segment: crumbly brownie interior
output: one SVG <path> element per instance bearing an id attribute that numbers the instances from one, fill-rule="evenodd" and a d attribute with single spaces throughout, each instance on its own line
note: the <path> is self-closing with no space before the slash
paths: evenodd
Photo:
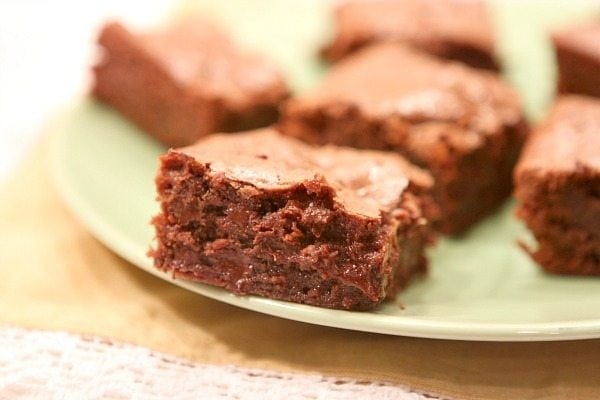
<path id="1" fill-rule="evenodd" d="M 283 187 L 264 188 L 226 175 L 190 156 L 177 151 L 171 151 L 162 158 L 157 184 L 162 213 L 152 221 L 156 227 L 158 246 L 152 253 L 157 268 L 172 272 L 177 277 L 199 281 L 222 287 L 239 294 L 255 294 L 267 297 L 333 308 L 361 310 L 373 308 L 385 298 L 393 297 L 413 276 L 425 270 L 424 246 L 430 239 L 429 227 L 425 225 L 421 208 L 434 210 L 433 202 L 420 198 L 420 189 L 412 186 L 395 199 L 389 210 L 377 215 L 359 215 L 338 202 L 339 187 L 331 186 L 321 175 Z M 267 161 L 269 154 L 256 154 L 257 162 Z"/>
<path id="2" fill-rule="evenodd" d="M 600 171 L 583 168 L 572 174 L 559 173 L 544 175 L 530 173 L 522 176 L 518 187 L 517 196 L 522 200 L 517 215 L 525 221 L 537 239 L 537 248 L 528 250 L 536 262 L 550 272 L 563 274 L 600 275 L 600 203 Z"/>
<path id="3" fill-rule="evenodd" d="M 600 147 L 600 100 L 590 97 L 570 95 L 558 97 L 547 118 L 538 126 L 525 147 L 515 171 L 515 194 L 519 202 L 517 214 L 531 230 L 538 242 L 537 248 L 527 249 L 540 266 L 550 272 L 567 274 L 600 275 L 600 159 L 597 152 Z"/>

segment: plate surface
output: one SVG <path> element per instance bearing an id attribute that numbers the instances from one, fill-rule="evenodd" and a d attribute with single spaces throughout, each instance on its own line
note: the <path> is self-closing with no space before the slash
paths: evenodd
<path id="1" fill-rule="evenodd" d="M 237 306 L 290 319 L 336 327 L 397 335 L 449 339 L 510 341 L 600 338 L 600 279 L 549 276 L 541 272 L 516 245 L 516 240 L 527 235 L 526 229 L 513 217 L 513 204 L 509 203 L 494 216 L 484 221 L 461 239 L 444 239 L 430 251 L 431 269 L 428 277 L 413 284 L 392 303 L 387 303 L 372 312 L 351 312 L 330 310 L 248 296 L 240 297 L 210 286 L 171 279 L 169 275 L 155 271 L 146 253 L 152 242 L 153 232 L 148 220 L 157 212 L 153 180 L 157 165 L 157 157 L 165 149 L 144 135 L 113 111 L 86 98 L 66 112 L 56 126 L 51 147 L 52 170 L 62 194 L 75 213 L 95 236 L 118 254 L 146 271 L 197 293 Z M 225 21 L 242 41 L 268 50 L 284 67 L 296 89 L 301 90 L 317 78 L 322 68 L 314 59 L 315 48 L 328 29 L 324 11 L 318 2 L 279 1 L 233 2 L 228 1 L 194 5 L 206 8 Z M 518 88 L 526 89 L 523 93 L 529 115 L 538 116 L 551 94 L 553 71 L 550 52 L 541 32 L 546 24 L 582 14 L 582 9 L 518 4 L 510 7 L 496 6 L 494 14 L 501 34 L 500 46 L 506 63 L 509 77 Z M 523 15 L 536 16 L 530 20 L 523 19 Z"/>

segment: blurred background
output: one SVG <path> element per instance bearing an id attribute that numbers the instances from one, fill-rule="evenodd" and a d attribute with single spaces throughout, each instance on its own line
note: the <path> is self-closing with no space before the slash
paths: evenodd
<path id="1" fill-rule="evenodd" d="M 290 0 L 230 0 L 216 7 L 213 0 L 155 0 L 150 2 L 134 0 L 125 1 L 109 0 L 99 2 L 66 0 L 49 2 L 32 0 L 16 1 L 1 0 L 0 5 L 0 182 L 16 163 L 35 136 L 43 130 L 43 124 L 76 98 L 85 94 L 89 86 L 89 68 L 96 50 L 94 44 L 99 27 L 108 19 L 117 19 L 134 26 L 154 25 L 168 19 L 171 15 L 201 8 L 229 15 L 250 12 L 253 18 L 237 18 L 238 23 L 230 27 L 236 40 L 256 46 L 265 32 L 253 28 L 274 11 L 286 7 Z M 507 47 L 501 42 L 498 47 L 505 61 L 504 71 L 515 86 L 522 89 L 526 110 L 530 116 L 539 117 L 553 92 L 554 71 L 547 68 L 553 55 L 552 50 L 546 43 L 545 31 L 548 26 L 555 26 L 567 21 L 584 20 L 590 17 L 590 10 L 600 4 L 597 0 L 497 0 L 489 3 L 496 9 L 494 16 L 497 27 L 511 45 Z M 297 61 L 312 56 L 312 48 L 289 51 L 289 43 L 317 43 L 311 38 L 294 38 L 285 28 L 287 24 L 301 23 L 313 25 L 316 39 L 322 44 L 327 31 L 326 12 L 322 20 L 314 20 L 314 9 L 324 7 L 325 1 L 304 0 L 305 15 L 290 15 L 275 24 L 281 28 L 277 31 L 279 49 L 270 49 L 269 53 L 282 56 L 277 60 L 292 78 L 291 85 L 296 89 L 306 87 L 316 74 L 308 74 Z M 539 46 L 531 47 L 532 42 L 539 42 Z M 540 6 L 544 9 L 543 15 L 539 15 Z M 510 25 L 503 23 L 510 18 Z M 565 12 L 565 2 L 569 11 Z"/>
<path id="2" fill-rule="evenodd" d="M 67 104 L 86 92 L 89 85 L 89 63 L 95 51 L 93 43 L 101 25 L 107 18 L 117 18 L 130 23 L 140 25 L 157 23 L 165 18 L 180 2 L 167 0 L 137 1 L 104 0 L 100 1 L 70 1 L 2 0 L 0 4 L 0 182 L 6 176 L 47 120 Z"/>

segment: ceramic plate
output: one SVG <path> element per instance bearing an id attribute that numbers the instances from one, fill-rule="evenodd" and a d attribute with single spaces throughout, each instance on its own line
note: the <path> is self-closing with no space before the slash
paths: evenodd
<path id="1" fill-rule="evenodd" d="M 372 312 L 353 312 L 330 310 L 249 296 L 236 296 L 218 288 L 173 279 L 168 275 L 155 271 L 146 253 L 152 244 L 153 232 L 148 220 L 157 212 L 153 179 L 157 166 L 157 158 L 165 149 L 147 137 L 113 111 L 86 98 L 65 113 L 55 129 L 51 149 L 52 170 L 62 194 L 77 216 L 98 239 L 124 258 L 148 272 L 191 291 L 237 306 L 289 319 L 342 328 L 397 335 L 450 339 L 512 341 L 600 338 L 600 280 L 593 278 L 559 277 L 542 273 L 518 247 L 516 241 L 527 236 L 526 230 L 513 216 L 513 205 L 510 201 L 495 215 L 482 222 L 461 239 L 444 239 L 429 251 L 431 269 L 427 278 L 415 282 L 393 302 L 384 304 Z M 299 91 L 317 79 L 322 68 L 313 57 L 318 42 L 326 37 L 328 28 L 326 14 L 317 2 L 270 1 L 241 2 L 200 3 L 228 25 L 240 41 L 266 49 L 286 70 L 294 87 Z M 496 6 L 494 13 L 500 34 L 500 44 L 510 79 L 522 90 L 529 115 L 537 116 L 551 96 L 553 72 L 551 53 L 541 33 L 547 24 L 582 14 L 582 10 L 553 6 L 547 5 L 520 4 L 504 7 Z"/>

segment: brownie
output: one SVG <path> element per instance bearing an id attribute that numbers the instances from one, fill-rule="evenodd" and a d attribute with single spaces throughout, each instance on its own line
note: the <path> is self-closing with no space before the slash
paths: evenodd
<path id="1" fill-rule="evenodd" d="M 552 37 L 556 52 L 559 72 L 559 91 L 563 93 L 579 94 L 600 97 L 600 19 L 592 24 L 574 27 L 564 30 L 555 33 Z"/>
<path id="2" fill-rule="evenodd" d="M 494 35 L 492 22 L 485 4 L 479 1 L 447 0 L 377 0 L 373 1 L 356 1 L 344 2 L 336 9 L 335 20 L 337 31 L 332 42 L 322 50 L 324 57 L 331 61 L 336 61 L 362 47 L 376 42 L 393 40 L 416 47 L 437 56 L 463 62 L 475 67 L 495 70 L 499 68 L 494 52 Z"/>
<path id="3" fill-rule="evenodd" d="M 435 214 L 435 206 L 428 193 L 432 183 L 431 176 L 394 154 L 329 146 L 314 148 L 294 139 L 281 136 L 272 127 L 244 133 L 210 135 L 191 146 L 169 151 L 163 156 L 156 181 L 161 212 L 154 220 L 158 247 L 150 252 L 159 270 L 170 271 L 177 277 L 222 287 L 237 294 L 253 294 L 271 298 L 332 308 L 361 310 L 370 309 L 405 286 L 411 277 L 424 271 L 426 263 L 423 253 L 424 246 L 432 237 L 426 216 Z"/>
<path id="4" fill-rule="evenodd" d="M 451 234 L 463 232 L 482 217 L 492 212 L 511 193 L 513 168 L 526 135 L 526 129 L 517 93 L 492 73 L 468 67 L 463 64 L 442 60 L 398 44 L 384 43 L 374 45 L 362 50 L 333 66 L 323 80 L 312 90 L 283 104 L 279 129 L 286 134 L 314 144 L 329 143 L 354 147 L 393 151 L 401 154 L 422 167 L 429 169 L 435 178 L 434 194 L 442 210 L 442 217 L 438 227 L 441 232 Z"/>
<path id="5" fill-rule="evenodd" d="M 278 118 L 277 108 L 280 101 L 288 96 L 288 91 L 281 74 L 270 62 L 258 54 L 239 49 L 220 28 L 199 17 L 189 17 L 170 26 L 144 33 L 133 33 L 118 23 L 108 23 L 102 31 L 98 40 L 104 55 L 94 68 L 95 82 L 93 94 L 99 99 L 113 106 L 142 129 L 168 146 L 181 146 L 190 144 L 206 134 L 217 131 L 231 132 L 268 125 Z"/>
<path id="6" fill-rule="evenodd" d="M 537 127 L 526 145 L 515 172 L 515 188 L 518 205 L 517 214 L 527 225 L 537 240 L 537 248 L 525 247 L 537 263 L 545 270 L 553 273 L 587 275 L 600 275 L 600 100 L 591 97 L 567 95 L 559 98 L 545 121 Z"/>

